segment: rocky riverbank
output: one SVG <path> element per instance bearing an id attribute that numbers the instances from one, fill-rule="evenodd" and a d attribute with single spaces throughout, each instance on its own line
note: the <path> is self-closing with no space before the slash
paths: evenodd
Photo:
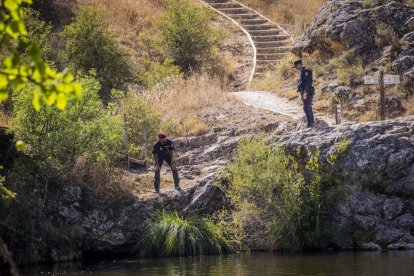
<path id="1" fill-rule="evenodd" d="M 338 203 L 332 213 L 328 231 L 330 246 L 340 249 L 414 249 L 414 185 L 414 117 L 391 121 L 328 127 L 313 130 L 289 131 L 281 135 L 273 134 L 271 140 L 285 148 L 288 153 L 296 155 L 298 147 L 306 151 L 320 148 L 322 160 L 332 152 L 343 139 L 347 138 L 351 143 L 344 157 L 337 164 L 335 170 L 335 183 L 344 187 L 346 192 L 342 201 Z M 69 260 L 92 252 L 105 254 L 130 253 L 146 225 L 146 221 L 154 216 L 157 210 L 161 209 L 210 214 L 225 207 L 225 196 L 213 183 L 218 180 L 221 164 L 227 162 L 231 157 L 231 152 L 236 146 L 238 136 L 227 134 L 233 138 L 224 142 L 214 131 L 208 135 L 179 142 L 182 149 L 188 150 L 188 155 L 184 155 L 179 159 L 183 168 L 194 162 L 221 160 L 211 172 L 195 182 L 195 186 L 187 188 L 180 194 L 173 191 L 167 191 L 159 197 L 145 195 L 128 200 L 107 202 L 96 200 L 91 201 L 86 198 L 87 192 L 75 184 L 65 185 L 62 199 L 50 203 L 48 217 L 53 219 L 53 224 L 71 233 L 68 245 L 52 249 L 52 261 Z M 199 150 L 198 159 L 191 152 L 195 147 Z M 211 145 L 200 141 L 215 141 Z M 301 163 L 301 156 L 296 157 Z"/>

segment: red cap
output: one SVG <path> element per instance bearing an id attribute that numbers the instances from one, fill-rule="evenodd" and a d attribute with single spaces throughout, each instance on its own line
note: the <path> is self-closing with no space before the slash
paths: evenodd
<path id="1" fill-rule="evenodd" d="M 166 138 L 167 137 L 166 133 L 162 132 L 159 132 L 158 137 L 161 138 Z"/>

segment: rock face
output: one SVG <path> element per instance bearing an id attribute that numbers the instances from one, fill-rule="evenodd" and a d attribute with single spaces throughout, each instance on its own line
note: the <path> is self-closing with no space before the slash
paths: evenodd
<path id="1" fill-rule="evenodd" d="M 287 152 L 297 157 L 299 161 L 304 162 L 297 154 L 297 149 L 311 150 L 320 149 L 322 160 L 335 151 L 341 141 L 348 139 L 351 143 L 346 153 L 339 160 L 334 169 L 334 178 L 337 185 L 345 188 L 347 194 L 332 212 L 332 216 L 327 229 L 330 236 L 330 242 L 333 247 L 344 248 L 379 249 L 379 247 L 391 249 L 413 249 L 414 240 L 414 117 L 409 117 L 405 119 L 372 123 L 358 124 L 330 127 L 319 129 L 309 129 L 276 137 L 274 141 L 285 148 Z"/>
<path id="2" fill-rule="evenodd" d="M 316 15 L 315 20 L 309 29 L 301 36 L 296 40 L 291 52 L 300 55 L 305 52 L 312 53 L 317 50 L 329 54 L 335 53 L 335 48 L 339 45 L 346 49 L 356 49 L 361 56 L 363 56 L 368 63 L 378 60 L 389 59 L 393 63 L 393 67 L 398 73 L 402 74 L 411 70 L 414 64 L 413 50 L 412 46 L 413 38 L 413 28 L 412 24 L 414 16 L 414 9 L 400 1 L 389 1 L 385 0 L 371 1 L 345 0 L 329 0 L 320 10 Z M 401 40 L 401 43 L 396 43 L 391 40 Z M 389 48 L 390 44 L 399 44 Z M 375 38 L 380 38 L 376 42 Z"/>
<path id="3" fill-rule="evenodd" d="M 173 190 L 167 191 L 160 195 L 148 195 L 128 200 L 107 201 L 89 200 L 85 190 L 74 184 L 67 184 L 64 189 L 64 196 L 57 202 L 50 202 L 49 217 L 54 217 L 53 226 L 59 228 L 63 228 L 71 234 L 71 239 L 77 242 L 54 248 L 51 252 L 50 258 L 54 261 L 65 261 L 80 258 L 85 254 L 119 254 L 132 253 L 134 248 L 148 224 L 149 219 L 153 218 L 159 210 L 171 211 L 176 210 L 181 213 L 197 212 L 203 214 L 212 214 L 217 210 L 222 209 L 225 201 L 223 193 L 217 188 L 213 184 L 218 175 L 211 174 L 206 177 L 197 181 L 194 187 L 184 190 L 180 193 Z"/>

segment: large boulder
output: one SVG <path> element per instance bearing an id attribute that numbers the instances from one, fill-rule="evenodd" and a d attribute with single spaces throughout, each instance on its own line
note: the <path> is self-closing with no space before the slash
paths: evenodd
<path id="1" fill-rule="evenodd" d="M 375 38 L 378 37 L 378 29 L 384 28 L 396 34 L 397 38 L 411 41 L 411 36 L 403 36 L 412 31 L 411 27 L 414 16 L 414 9 L 400 1 L 392 1 L 388 0 L 378 1 L 370 1 L 371 5 L 367 1 L 349 0 L 328 0 L 326 4 L 322 7 L 316 15 L 313 23 L 306 31 L 303 35 L 297 38 L 292 48 L 293 53 L 300 56 L 304 53 L 312 53 L 317 50 L 328 55 L 336 53 L 337 49 L 356 49 L 361 56 L 369 63 L 382 58 L 385 47 L 389 46 L 388 42 L 380 43 L 376 43 Z M 400 54 L 393 66 L 399 73 L 405 72 L 414 65 L 411 56 L 410 50 L 405 50 L 405 53 Z"/>
<path id="2" fill-rule="evenodd" d="M 413 230 L 414 218 L 414 116 L 407 118 L 380 122 L 362 123 L 305 130 L 293 133 L 289 133 L 273 138 L 274 142 L 281 146 L 301 163 L 306 163 L 307 151 L 315 151 L 319 149 L 321 153 L 321 160 L 326 160 L 329 154 L 335 152 L 339 144 L 346 139 L 351 143 L 344 155 L 339 158 L 333 169 L 334 182 L 345 189 L 345 195 L 332 211 L 330 220 L 327 226 L 330 244 L 334 247 L 344 248 L 378 249 L 377 245 L 390 249 L 410 249 L 414 242 Z M 332 166 L 327 162 L 323 162 L 323 166 Z"/>

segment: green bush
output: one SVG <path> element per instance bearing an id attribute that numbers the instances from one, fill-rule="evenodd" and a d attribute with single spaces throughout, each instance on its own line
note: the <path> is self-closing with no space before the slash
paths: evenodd
<path id="1" fill-rule="evenodd" d="M 100 18 L 98 12 L 88 7 L 82 7 L 79 11 L 74 21 L 64 29 L 62 35 L 66 42 L 66 54 L 67 62 L 76 70 L 84 72 L 88 72 L 92 69 L 96 69 L 97 78 L 102 85 L 101 94 L 101 98 L 105 100 L 109 100 L 112 89 L 123 89 L 126 84 L 132 80 L 133 75 L 129 59 L 129 54 L 122 48 L 118 44 L 112 34 L 108 31 L 108 27 Z"/>
<path id="2" fill-rule="evenodd" d="M 127 116 L 127 130 L 130 147 L 129 151 L 133 154 L 140 154 L 138 156 L 147 158 L 151 151 L 152 143 L 156 136 L 161 122 L 161 116 L 138 94 L 131 94 L 127 98 L 123 100 L 123 105 L 124 111 Z"/>
<path id="3" fill-rule="evenodd" d="M 298 164 L 281 149 L 270 146 L 262 138 L 253 138 L 241 142 L 237 150 L 234 161 L 227 166 L 229 185 L 223 187 L 235 209 L 233 213 L 233 232 L 239 236 L 243 232 L 245 237 L 256 237 L 260 240 L 252 242 L 267 243 L 271 249 L 299 251 L 324 247 L 326 240 L 323 226 L 327 218 L 330 205 L 336 200 L 335 191 L 332 187 L 331 178 L 322 171 L 319 158 L 319 152 L 309 155 L 306 167 L 299 170 Z M 343 152 L 343 147 L 341 147 L 341 155 Z M 336 161 L 337 157 L 330 159 Z"/>
<path id="4" fill-rule="evenodd" d="M 62 167 L 70 167 L 77 157 L 81 156 L 95 161 L 107 163 L 113 159 L 123 141 L 122 126 L 119 118 L 111 116 L 110 110 L 104 109 L 99 97 L 100 84 L 93 76 L 84 76 L 79 80 L 82 85 L 82 96 L 78 99 L 71 99 L 64 111 L 60 111 L 53 107 L 43 106 L 38 113 L 33 107 L 32 103 L 33 85 L 28 85 L 13 97 L 14 112 L 13 125 L 16 139 L 21 139 L 27 143 L 29 153 L 42 162 L 55 168 Z"/>
<path id="5" fill-rule="evenodd" d="M 169 54 L 176 64 L 180 67 L 183 72 L 188 73 L 192 70 L 198 70 L 204 61 L 209 59 L 213 50 L 221 39 L 222 35 L 219 31 L 209 26 L 209 22 L 212 18 L 212 14 L 206 10 L 190 4 L 188 0 L 168 0 L 167 5 L 167 15 L 161 20 L 159 24 L 161 28 L 166 47 Z"/>
<path id="6" fill-rule="evenodd" d="M 179 67 L 173 64 L 170 59 L 166 59 L 163 63 L 153 62 L 147 61 L 148 69 L 143 73 L 141 74 L 140 79 L 146 88 L 151 88 L 159 84 L 167 83 L 172 80 L 178 79 L 183 77 Z"/>
<path id="7" fill-rule="evenodd" d="M 212 255 L 232 253 L 234 250 L 229 241 L 221 230 L 213 221 L 196 218 L 185 219 L 176 212 L 168 214 L 164 211 L 158 213 L 155 221 L 151 223 L 143 238 L 139 244 L 142 256 L 153 256 L 160 257 L 183 256 Z"/>

